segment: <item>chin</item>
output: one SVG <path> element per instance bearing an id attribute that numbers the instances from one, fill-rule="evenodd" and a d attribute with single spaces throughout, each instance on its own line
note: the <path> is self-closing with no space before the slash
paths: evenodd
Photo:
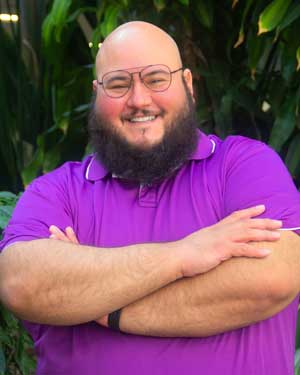
<path id="1" fill-rule="evenodd" d="M 126 137 L 126 139 L 128 143 L 137 147 L 140 147 L 144 149 L 150 148 L 159 144 L 162 142 L 164 136 L 163 132 L 156 132 L 156 134 L 154 134 L 148 129 L 141 129 L 138 133 L 130 136 Z"/>
<path id="2" fill-rule="evenodd" d="M 162 137 L 157 138 L 141 136 L 142 137 L 129 138 L 125 138 L 128 144 L 137 149 L 146 150 L 150 150 L 154 147 L 158 145 L 162 142 Z"/>

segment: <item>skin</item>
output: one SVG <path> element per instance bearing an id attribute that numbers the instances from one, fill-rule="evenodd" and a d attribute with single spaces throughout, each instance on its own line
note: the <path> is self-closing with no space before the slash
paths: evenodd
<path id="1" fill-rule="evenodd" d="M 196 308 L 201 317 L 208 313 L 199 296 L 209 296 L 203 301 L 226 301 L 214 307 L 218 319 L 204 323 L 208 333 L 214 329 L 219 332 L 265 318 L 266 313 L 256 314 L 257 306 L 270 315 L 290 302 L 299 290 L 299 281 L 294 270 L 295 258 L 287 250 L 283 263 L 279 257 L 271 258 L 265 250 L 267 240 L 269 250 L 275 249 L 273 242 L 279 242 L 276 250 L 279 254 L 287 243 L 295 249 L 295 243 L 277 233 L 282 223 L 272 220 L 254 218 L 264 211 L 264 207 L 260 206 L 237 212 L 211 227 L 200 230 L 178 241 L 160 244 L 143 244 L 111 249 L 82 246 L 72 241 L 55 241 L 48 239 L 13 244 L 0 254 L 0 296 L 3 302 L 20 317 L 35 322 L 50 324 L 77 324 L 98 319 L 125 305 L 121 321 L 124 331 L 140 333 L 142 324 L 133 325 L 132 317 L 138 310 L 141 321 L 149 309 L 153 307 L 153 318 L 146 329 L 148 334 L 177 336 L 184 334 L 187 318 Z M 180 73 L 175 73 L 171 87 L 163 93 L 151 93 L 134 74 L 134 84 L 126 96 L 117 100 L 107 97 L 100 86 L 94 81 L 93 85 L 96 95 L 96 107 L 112 126 L 130 142 L 141 148 L 148 148 L 160 141 L 165 131 L 179 112 L 186 98 Z M 160 63 L 168 65 L 171 70 L 179 68 L 181 62 L 177 47 L 169 36 L 155 26 L 139 22 L 134 22 L 122 26 L 112 33 L 104 43 L 97 58 L 97 77 L 100 81 L 103 74 L 111 70 L 126 69 L 133 71 L 138 67 Z M 233 257 L 254 257 L 276 260 L 269 265 L 278 270 L 275 275 L 261 262 L 251 263 L 245 258 L 244 275 L 238 272 L 239 264 L 229 259 Z M 168 327 L 168 332 L 164 331 L 164 316 L 159 318 L 161 311 L 169 312 L 167 306 L 174 306 L 174 297 L 178 307 L 185 308 Z M 145 110 L 158 116 L 152 121 L 146 121 L 137 125 L 127 121 L 133 116 L 144 117 Z M 219 320 L 235 307 L 234 321 L 221 328 Z M 189 70 L 185 70 L 183 76 L 192 94 L 192 77 Z M 197 280 L 196 291 L 192 306 L 187 303 L 186 296 L 191 294 Z M 201 330 L 196 323 L 186 334 L 192 335 L 191 331 L 201 335 Z M 206 284 L 197 278 L 199 274 L 205 274 Z M 283 283 L 284 279 L 289 281 L 292 274 L 294 283 Z M 217 278 L 213 272 L 207 272 L 214 269 L 218 270 Z M 222 264 L 231 266 L 230 273 Z M 166 308 L 159 302 L 165 298 Z M 261 242 L 263 247 L 255 245 L 255 241 Z M 157 327 L 151 326 L 156 319 Z M 246 314 L 250 316 L 246 322 Z"/>
<path id="2" fill-rule="evenodd" d="M 239 258 L 223 263 L 209 272 L 192 278 L 179 280 L 129 305 L 123 307 L 120 322 L 120 328 L 122 332 L 152 336 L 177 337 L 203 337 L 216 334 L 238 328 L 244 327 L 274 315 L 285 307 L 296 297 L 299 286 L 299 278 L 287 278 L 285 286 L 280 280 L 284 271 L 294 271 L 289 275 L 296 275 L 300 265 L 298 253 L 298 235 L 288 232 L 283 234 L 284 241 L 278 241 L 272 244 L 275 250 L 270 256 L 264 258 L 258 263 L 254 260 Z M 52 225 L 49 229 L 50 238 L 66 242 L 78 243 L 76 235 L 71 227 L 67 227 L 64 232 Z M 264 282 L 265 293 L 260 295 L 259 303 L 253 304 L 253 293 L 256 297 L 257 289 L 253 283 L 253 278 Z M 100 325 L 108 327 L 108 314 L 95 321 Z M 252 295 L 245 297 L 244 291 L 251 283 Z M 281 296 L 276 289 L 278 281 L 281 283 L 282 293 Z M 219 287 L 219 297 L 216 303 L 215 286 Z M 282 261 L 286 262 L 287 270 L 277 265 Z M 286 293 L 288 287 L 292 286 L 295 293 Z M 240 283 L 231 287 L 234 279 L 239 279 Z M 222 276 L 225 272 L 229 276 L 226 283 Z M 265 244 L 262 242 L 255 245 L 263 249 Z M 273 288 L 275 288 L 276 303 L 274 303 Z M 266 277 L 263 281 L 261 275 L 264 272 Z M 291 254 L 290 248 L 291 244 L 294 250 Z M 268 275 L 275 275 L 277 276 L 271 279 Z M 231 275 L 238 275 L 232 279 Z"/>
<path id="3" fill-rule="evenodd" d="M 117 248 L 99 248 L 79 245 L 75 243 L 45 239 L 14 243 L 0 253 L 0 297 L 3 303 L 20 318 L 34 322 L 55 325 L 74 325 L 98 319 L 121 307 L 129 305 L 180 279 L 207 272 L 233 256 L 266 257 L 270 252 L 255 246 L 248 245 L 249 241 L 277 241 L 279 237 L 277 229 L 282 225 L 280 221 L 264 219 L 251 219 L 264 211 L 263 205 L 234 213 L 215 225 L 196 232 L 178 241 L 161 243 L 140 244 Z"/>
<path id="4" fill-rule="evenodd" d="M 186 102 L 186 98 L 181 76 L 182 74 L 192 95 L 193 95 L 192 76 L 189 69 L 185 69 L 183 73 L 180 71 L 172 75 L 171 87 L 165 92 L 154 92 L 145 87 L 136 73 L 134 77 L 134 83 L 129 92 L 123 98 L 113 99 L 105 94 L 102 87 L 98 85 L 97 80 L 93 81 L 93 88 L 96 94 L 96 107 L 103 118 L 131 143 L 142 148 L 147 148 L 161 141 L 166 130 L 176 115 L 183 109 Z M 165 64 L 173 71 L 181 67 L 182 63 L 178 49 L 174 41 L 162 30 L 150 24 L 142 22 L 131 22 L 116 29 L 105 41 L 101 47 L 96 60 L 96 67 L 97 77 L 100 82 L 104 74 L 111 71 L 123 69 L 133 72 L 141 70 L 140 68 L 153 64 Z M 127 120 L 133 116 L 144 117 L 143 111 L 157 116 L 155 120 L 134 124 Z"/>

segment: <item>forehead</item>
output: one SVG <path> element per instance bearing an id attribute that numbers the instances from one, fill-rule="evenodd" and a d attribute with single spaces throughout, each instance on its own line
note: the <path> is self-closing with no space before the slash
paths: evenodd
<path id="1" fill-rule="evenodd" d="M 170 73 L 170 69 L 168 66 L 161 64 L 155 64 L 151 65 L 126 68 L 115 70 L 110 71 L 105 73 L 103 76 L 118 76 L 127 73 L 140 73 L 143 75 L 145 75 L 157 73 Z"/>
<path id="2" fill-rule="evenodd" d="M 96 62 L 97 74 L 103 75 L 108 72 L 118 70 L 133 70 L 137 67 L 145 67 L 145 66 L 161 64 L 168 66 L 172 70 L 173 70 L 181 66 L 179 53 L 175 42 L 166 34 L 159 32 L 155 32 L 151 33 L 147 32 L 142 32 L 138 33 L 125 31 L 126 32 L 121 32 L 105 41 L 100 50 Z"/>

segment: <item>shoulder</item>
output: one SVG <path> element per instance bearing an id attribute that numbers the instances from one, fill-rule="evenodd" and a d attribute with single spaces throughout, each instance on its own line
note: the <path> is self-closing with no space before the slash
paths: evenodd
<path id="1" fill-rule="evenodd" d="M 26 190 L 37 189 L 41 186 L 44 187 L 48 185 L 50 189 L 67 189 L 70 187 L 74 188 L 78 185 L 84 184 L 86 180 L 85 175 L 93 156 L 89 155 L 82 162 L 74 161 L 67 162 L 52 171 L 45 174 L 33 180 Z"/>
<path id="2" fill-rule="evenodd" d="M 218 165 L 222 170 L 224 172 L 228 173 L 234 170 L 246 170 L 250 173 L 256 174 L 263 173 L 267 168 L 267 172 L 272 173 L 278 170 L 282 174 L 286 176 L 289 174 L 283 162 L 278 154 L 268 145 L 260 141 L 241 136 L 228 136 L 223 140 L 213 135 L 209 136 L 216 144 L 214 155 L 214 163 Z"/>
<path id="3" fill-rule="evenodd" d="M 278 156 L 274 150 L 266 144 L 258 140 L 253 139 L 241 136 L 229 136 L 222 140 L 214 135 L 210 135 L 210 138 L 215 141 L 216 145 L 216 154 L 223 157 L 225 156 L 233 158 L 249 156 L 250 157 L 254 155 L 263 153 L 264 154 L 270 154 Z"/>

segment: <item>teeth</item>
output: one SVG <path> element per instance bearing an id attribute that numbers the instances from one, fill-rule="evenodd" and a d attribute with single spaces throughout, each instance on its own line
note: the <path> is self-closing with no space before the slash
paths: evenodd
<path id="1" fill-rule="evenodd" d="M 155 116 L 147 116 L 143 117 L 136 117 L 129 120 L 132 122 L 142 122 L 151 121 L 155 119 Z"/>

